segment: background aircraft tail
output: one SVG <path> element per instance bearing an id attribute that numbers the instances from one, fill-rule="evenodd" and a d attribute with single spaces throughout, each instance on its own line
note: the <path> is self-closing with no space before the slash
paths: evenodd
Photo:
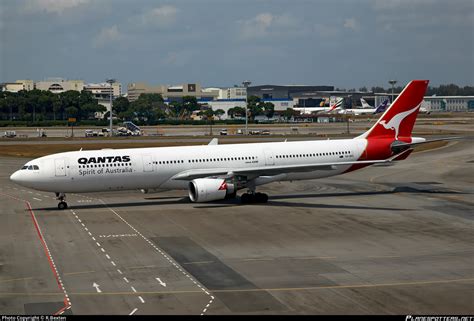
<path id="1" fill-rule="evenodd" d="M 375 138 L 393 138 L 397 140 L 400 138 L 410 138 L 420 106 L 426 91 L 429 81 L 427 80 L 413 80 L 406 86 L 400 94 L 390 106 L 382 115 L 372 128 L 357 138 L 364 138 L 368 139 Z"/>
<path id="2" fill-rule="evenodd" d="M 362 107 L 362 108 L 366 108 L 370 109 L 368 108 L 373 108 L 372 106 L 365 101 L 366 100 L 362 98 L 360 99 Z"/>
<path id="3" fill-rule="evenodd" d="M 384 112 L 387 108 L 389 100 L 387 99 L 386 99 L 375 109 L 374 114 L 376 114 Z"/>
<path id="4" fill-rule="evenodd" d="M 328 111 L 329 112 L 333 111 L 337 109 L 342 108 L 343 110 L 344 106 L 344 98 L 340 97 L 339 97 L 334 105 L 332 105 Z"/>

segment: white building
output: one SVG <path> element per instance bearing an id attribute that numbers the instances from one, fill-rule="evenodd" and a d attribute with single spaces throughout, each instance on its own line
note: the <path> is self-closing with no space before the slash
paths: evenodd
<path id="1" fill-rule="evenodd" d="M 110 100 L 111 88 L 109 83 L 90 83 L 83 86 L 85 87 L 82 89 L 91 93 L 95 99 L 97 99 L 99 104 L 100 104 L 107 108 L 108 111 L 110 111 Z M 112 99 L 116 99 L 122 95 L 122 86 L 120 82 L 116 82 L 112 84 L 112 89 L 113 95 Z"/>
<path id="2" fill-rule="evenodd" d="M 224 110 L 225 114 L 221 116 L 221 119 L 225 119 L 229 118 L 228 111 L 230 109 L 236 107 L 240 107 L 245 108 L 246 103 L 245 99 L 243 100 L 234 100 L 228 99 L 230 100 L 220 100 L 206 101 L 205 103 L 214 111 L 220 109 Z"/>
<path id="3" fill-rule="evenodd" d="M 431 104 L 431 112 L 461 112 L 474 111 L 474 96 L 425 96 L 423 100 Z"/>
<path id="4" fill-rule="evenodd" d="M 247 97 L 247 92 L 245 87 L 232 87 L 228 88 L 222 88 L 219 95 L 219 99 L 246 99 Z"/>
<path id="5" fill-rule="evenodd" d="M 84 80 L 67 80 L 60 78 L 49 78 L 48 80 L 40 81 L 35 83 L 35 88 L 40 90 L 49 91 L 53 93 L 60 93 L 71 90 L 77 91 L 81 92 L 84 88 Z"/>
<path id="6" fill-rule="evenodd" d="M 4 91 L 16 93 L 22 90 L 24 90 L 29 91 L 34 89 L 35 87 L 33 80 L 16 80 L 15 82 L 11 83 L 4 83 L 0 84 L 1 86 L 1 90 Z"/>

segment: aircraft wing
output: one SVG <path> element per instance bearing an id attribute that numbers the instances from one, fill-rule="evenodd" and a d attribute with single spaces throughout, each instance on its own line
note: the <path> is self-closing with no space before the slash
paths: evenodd
<path id="1" fill-rule="evenodd" d="M 352 161 L 346 162 L 319 163 L 298 165 L 277 165 L 263 166 L 244 168 L 221 168 L 201 169 L 187 170 L 179 173 L 172 177 L 173 180 L 191 180 L 199 178 L 203 178 L 225 176 L 250 176 L 254 178 L 261 176 L 272 176 L 280 174 L 299 172 L 304 172 L 320 170 L 325 171 L 337 169 L 337 166 L 365 164 L 390 163 L 412 149 L 409 149 L 395 155 L 387 159 L 381 160 Z"/>

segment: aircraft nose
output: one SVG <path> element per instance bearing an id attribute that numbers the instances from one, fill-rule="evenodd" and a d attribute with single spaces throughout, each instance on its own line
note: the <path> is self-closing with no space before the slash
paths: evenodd
<path id="1" fill-rule="evenodd" d="M 25 176 L 24 173 L 20 172 L 21 171 L 16 171 L 10 176 L 10 180 L 15 183 L 20 185 L 24 185 L 26 182 L 27 181 Z"/>
<path id="2" fill-rule="evenodd" d="M 19 179 L 19 171 L 14 172 L 10 177 L 10 180 L 16 183 L 18 183 Z"/>

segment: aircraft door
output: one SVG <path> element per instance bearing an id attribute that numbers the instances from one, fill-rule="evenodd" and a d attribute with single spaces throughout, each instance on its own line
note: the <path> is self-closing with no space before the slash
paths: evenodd
<path id="1" fill-rule="evenodd" d="M 66 170 L 65 159 L 55 159 L 55 176 L 58 177 L 66 176 Z"/>
<path id="2" fill-rule="evenodd" d="M 273 151 L 272 151 L 268 149 L 266 150 L 264 150 L 265 158 L 265 165 L 274 165 L 274 160 Z"/>
<path id="3" fill-rule="evenodd" d="M 153 172 L 153 163 L 152 156 L 150 155 L 144 155 L 142 156 L 143 160 L 143 168 L 144 172 Z"/>

